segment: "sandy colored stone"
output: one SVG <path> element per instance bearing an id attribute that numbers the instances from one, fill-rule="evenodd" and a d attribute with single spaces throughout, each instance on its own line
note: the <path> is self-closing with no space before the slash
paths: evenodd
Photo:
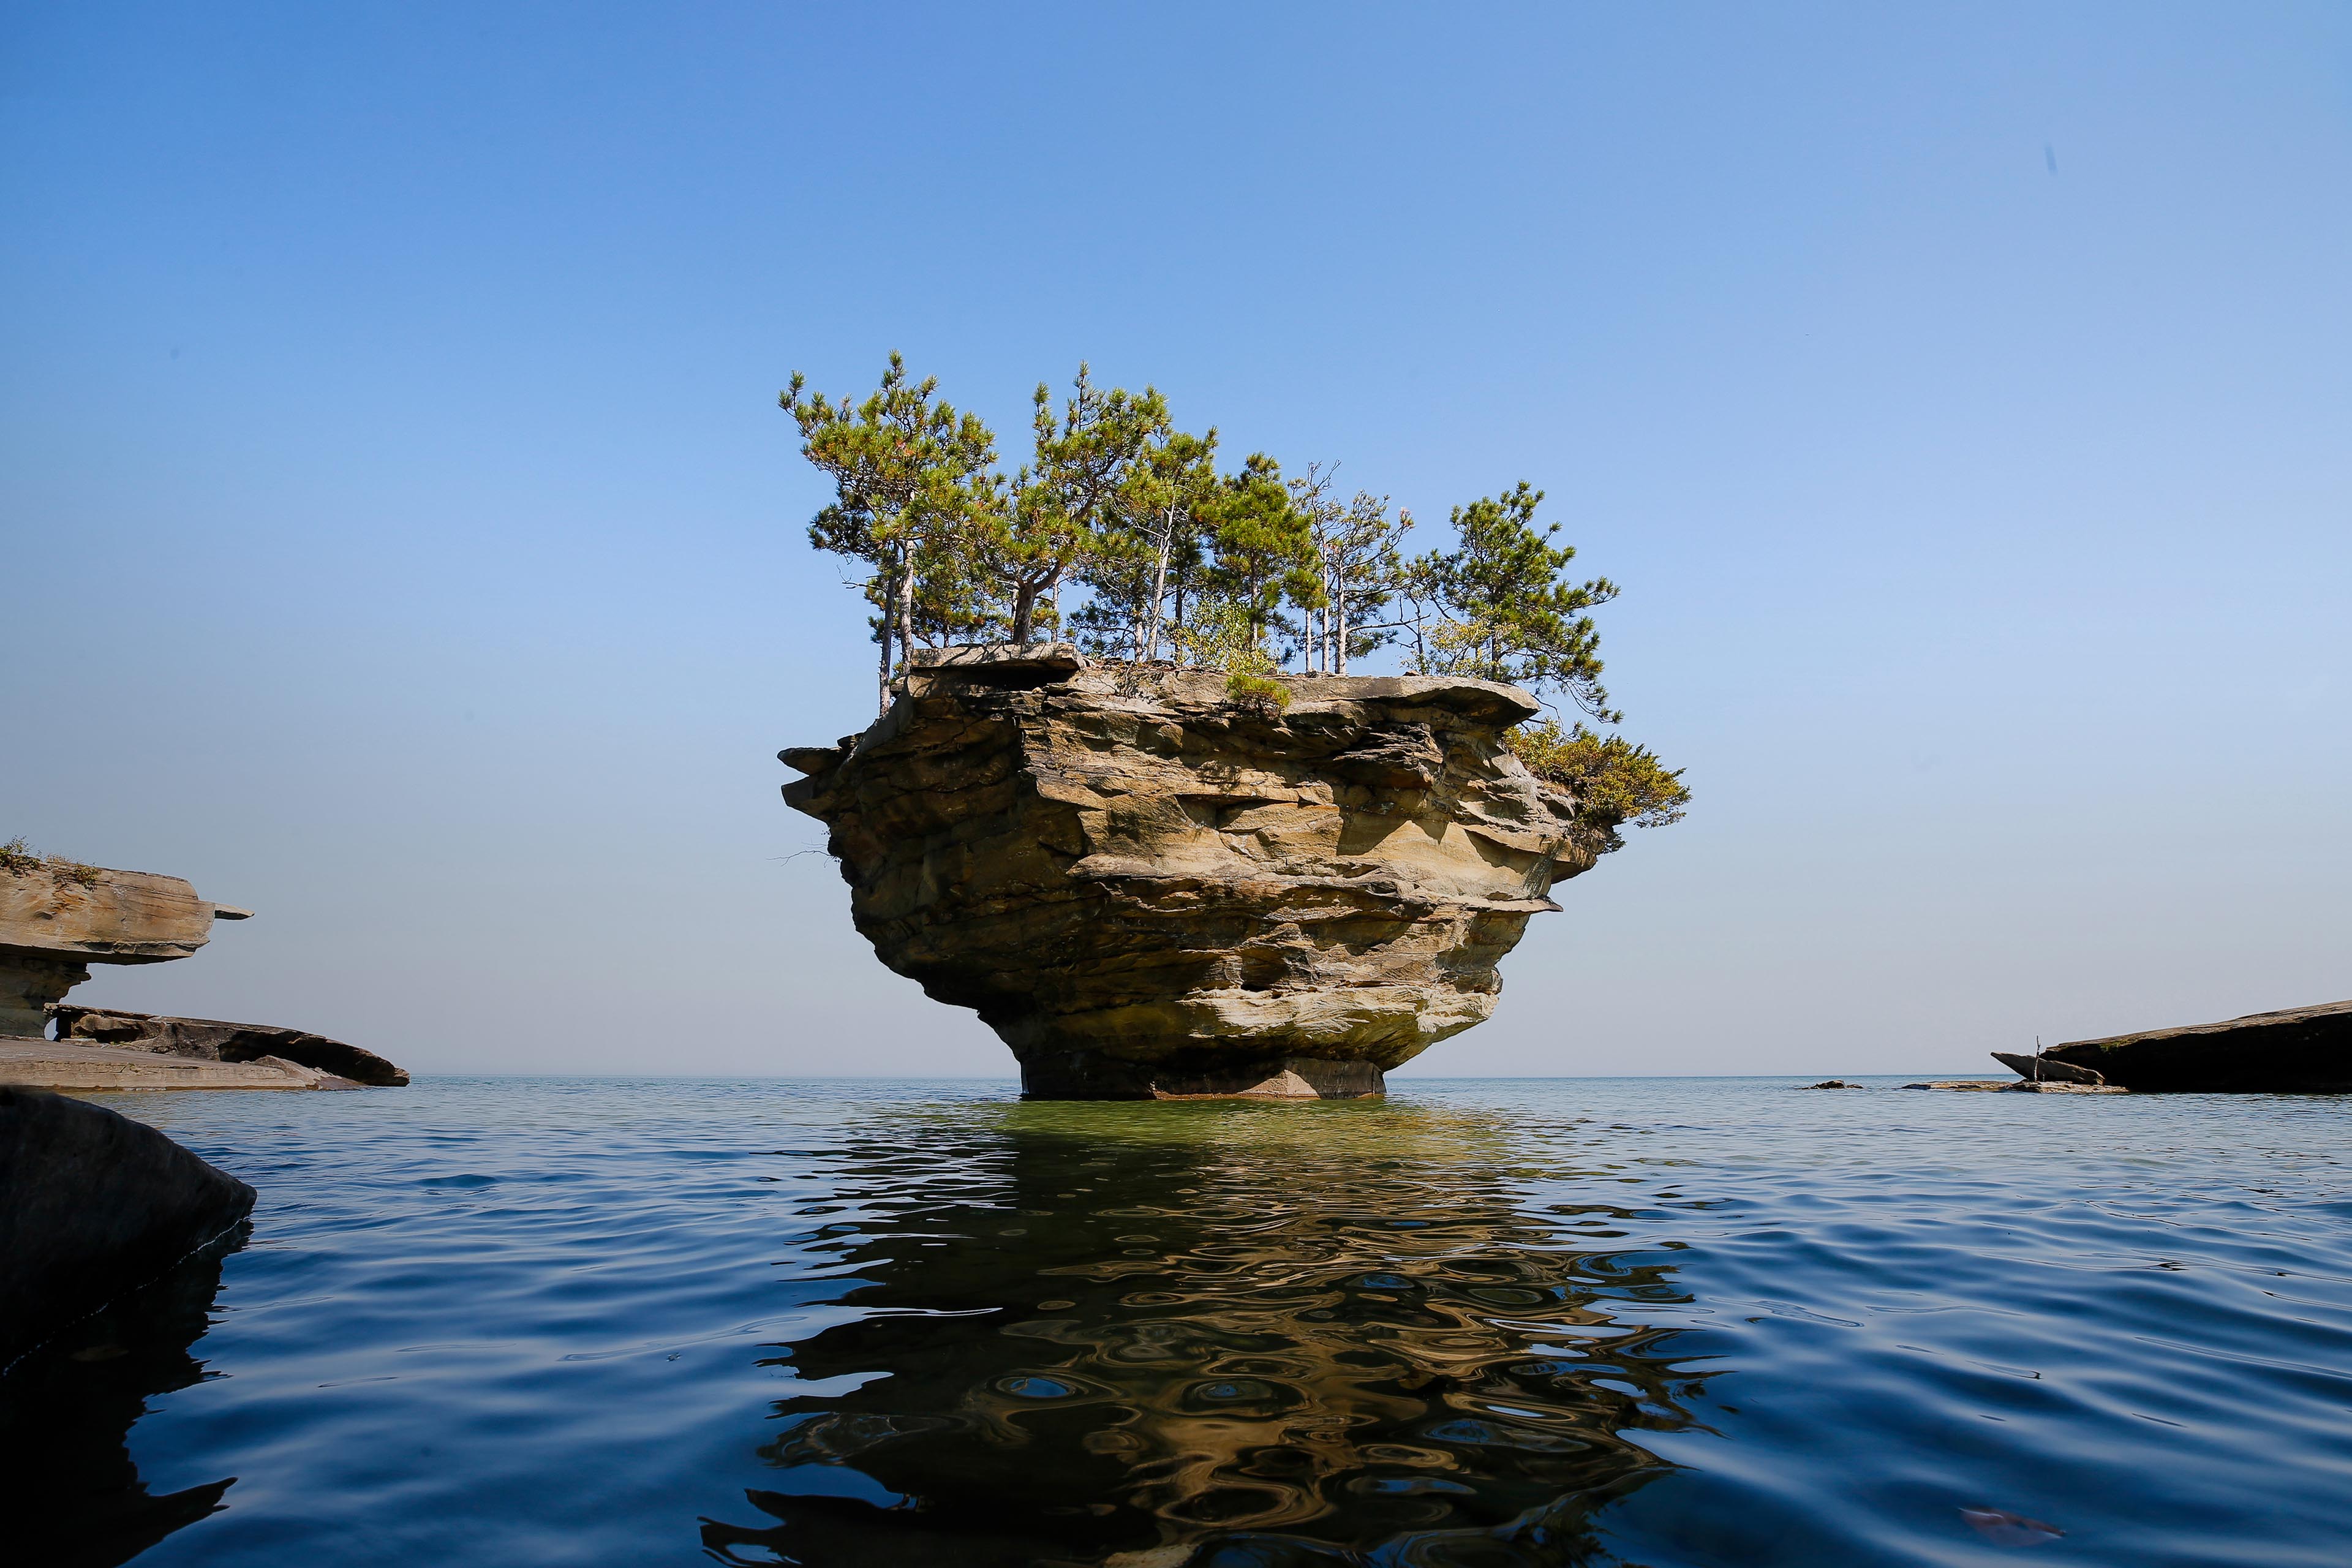
<path id="1" fill-rule="evenodd" d="M 248 911 L 204 900 L 183 878 L 93 867 L 88 880 L 53 864 L 0 872 L 0 1034 L 38 1035 L 46 1026 L 46 1007 L 88 979 L 92 963 L 131 964 L 167 962 L 190 956 L 207 942 L 214 919 L 245 919 Z"/>
<path id="2" fill-rule="evenodd" d="M 255 1089 L 355 1089 L 363 1086 L 347 1079 L 269 1055 L 234 1062 L 173 1056 L 147 1050 L 64 1043 L 38 1038 L 0 1038 L 0 1086 L 79 1092 L 115 1090 Z"/>
<path id="3" fill-rule="evenodd" d="M 1261 716 L 1227 703 L 1223 676 L 1164 668 L 1090 668 L 1065 645 L 921 656 L 894 707 L 862 735 L 780 754 L 805 777 L 785 786 L 787 803 L 827 824 L 858 926 L 885 962 L 940 1000 L 975 1010 L 1013 1048 L 1033 1097 L 1143 1098 L 1209 1094 L 1332 1098 L 1380 1092 L 1381 1073 L 1490 1016 L 1501 987 L 1497 967 L 1559 881 L 1591 868 L 1604 839 L 1577 821 L 1574 799 L 1531 776 L 1502 742 L 1505 731 L 1538 710 L 1526 692 L 1493 683 L 1431 678 L 1286 678 L 1294 700 L 1286 714 Z"/>

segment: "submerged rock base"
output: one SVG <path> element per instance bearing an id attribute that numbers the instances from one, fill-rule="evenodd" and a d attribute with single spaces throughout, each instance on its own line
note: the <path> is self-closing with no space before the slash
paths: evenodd
<path id="1" fill-rule="evenodd" d="M 1021 1061 L 1024 1098 L 1042 1100 L 1173 1100 L 1224 1098 L 1264 1100 L 1349 1100 L 1381 1097 L 1385 1091 L 1384 1073 L 1370 1061 L 1302 1058 L 1228 1058 L 1203 1055 L 1157 1061 L 1140 1061 L 1097 1052 L 1036 1053 Z"/>

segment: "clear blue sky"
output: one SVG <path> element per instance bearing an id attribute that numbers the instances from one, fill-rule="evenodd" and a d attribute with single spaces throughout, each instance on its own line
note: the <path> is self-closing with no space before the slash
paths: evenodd
<path id="1" fill-rule="evenodd" d="M 1689 770 L 1696 808 L 1570 886 L 1511 961 L 1497 1019 L 1423 1058 L 1430 1072 L 1900 1071 L 1986 1068 L 1985 1049 L 2352 996 L 2352 6 L 2129 5 L 1916 6 L 8 6 L 0 27 L 0 518 L 8 600 L 0 836 L 192 879 L 260 913 L 188 963 L 100 974 L 93 1000 L 318 1028 L 429 1070 L 1007 1072 L 992 1036 L 884 971 L 855 933 L 816 826 L 782 809 L 774 750 L 856 728 L 869 701 L 860 608 L 801 534 L 822 495 L 772 399 L 795 368 L 836 392 L 867 386 L 892 348 L 1013 435 L 1038 378 L 1157 383 L 1182 421 L 1391 495 L 1424 517 L 1525 477 L 1622 600 L 1603 612 L 1603 651 L 1631 731 Z"/>

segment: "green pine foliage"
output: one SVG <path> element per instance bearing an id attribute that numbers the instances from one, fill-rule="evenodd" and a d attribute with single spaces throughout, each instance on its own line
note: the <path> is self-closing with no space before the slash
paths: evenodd
<path id="1" fill-rule="evenodd" d="M 1658 827 L 1682 820 L 1692 795 L 1681 782 L 1682 770 L 1667 770 L 1652 752 L 1620 736 L 1597 734 L 1579 723 L 1565 731 L 1556 721 L 1547 720 L 1509 731 L 1505 742 L 1533 774 L 1577 797 L 1579 821 L 1605 834 L 1603 852 L 1622 847 L 1620 826 Z"/>
<path id="2" fill-rule="evenodd" d="M 1236 671 L 1228 676 L 1225 685 L 1225 698 L 1230 705 L 1261 717 L 1271 718 L 1287 710 L 1293 695 L 1284 683 L 1265 676 Z"/>
<path id="3" fill-rule="evenodd" d="M 1604 578 L 1571 585 L 1559 575 L 1576 553 L 1572 546 L 1553 546 L 1558 525 L 1537 529 L 1533 515 L 1544 496 L 1522 481 L 1511 491 L 1454 509 L 1450 519 L 1460 541 L 1455 551 L 1427 554 L 1412 563 L 1410 590 L 1417 603 L 1413 631 L 1420 667 L 1426 671 L 1466 676 L 1561 692 L 1593 720 L 1620 722 L 1601 685 L 1597 629 L 1587 611 L 1615 597 L 1619 589 Z"/>

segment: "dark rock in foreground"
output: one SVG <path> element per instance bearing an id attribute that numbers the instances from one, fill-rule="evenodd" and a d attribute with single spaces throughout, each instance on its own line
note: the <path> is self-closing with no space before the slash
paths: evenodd
<path id="1" fill-rule="evenodd" d="M 2055 1059 L 2095 1070 L 2109 1083 L 2141 1092 L 2352 1093 L 2352 1001 L 2247 1016 L 2229 1021 L 2062 1044 L 2044 1053 L 2044 1062 Z"/>
<path id="2" fill-rule="evenodd" d="M 1157 668 L 1090 668 L 1066 646 L 919 653 L 905 693 L 872 728 L 833 747 L 790 748 L 781 759 L 809 776 L 785 788 L 787 803 L 827 824 L 857 925 L 885 963 L 941 1001 L 972 1008 L 1013 1048 L 1031 1098 L 1352 1098 L 1381 1092 L 1384 1070 L 1490 1016 L 1501 986 L 1496 968 L 1556 883 L 1591 867 L 1607 836 L 1580 822 L 1576 799 L 1532 776 L 1502 741 L 1538 704 L 1517 689 L 1473 680 L 1409 677 L 1291 679 L 1288 711 L 1254 710 L 1228 700 L 1223 676 Z"/>
<path id="3" fill-rule="evenodd" d="M 59 1004 L 48 1009 L 58 1026 L 58 1041 L 159 1053 L 182 1058 L 233 1063 L 251 1062 L 272 1058 L 363 1085 L 381 1087 L 406 1086 L 410 1080 L 406 1070 L 363 1048 L 298 1029 L 205 1019 L 152 1015 Z"/>
<path id="4" fill-rule="evenodd" d="M 157 1278 L 187 1255 L 225 1234 L 249 1212 L 257 1196 L 251 1187 L 212 1166 L 155 1130 L 96 1105 L 37 1090 L 0 1088 L 0 1365 L 108 1299 Z"/>

